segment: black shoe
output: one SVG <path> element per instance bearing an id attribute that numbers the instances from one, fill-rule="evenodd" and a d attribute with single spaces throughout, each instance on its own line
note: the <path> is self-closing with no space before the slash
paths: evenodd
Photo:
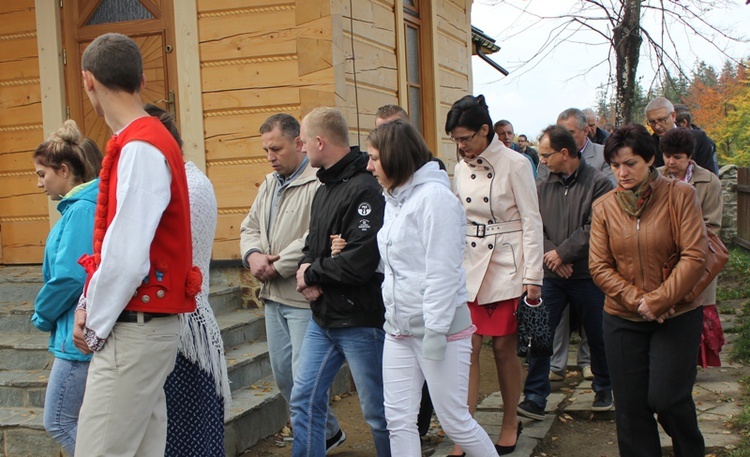
<path id="1" fill-rule="evenodd" d="M 518 424 L 517 431 L 517 436 L 516 443 L 511 446 L 504 446 L 495 444 L 495 448 L 498 455 L 506 455 L 510 454 L 515 451 L 519 439 L 523 429 L 523 424 L 519 420 Z"/>
<path id="2" fill-rule="evenodd" d="M 334 449 L 338 447 L 346 440 L 346 436 L 342 429 L 338 429 L 340 430 L 332 437 L 326 440 L 326 454 Z"/>
<path id="3" fill-rule="evenodd" d="M 524 400 L 518 405 L 517 410 L 518 414 L 525 417 L 539 421 L 544 421 L 545 409 L 541 407 L 529 400 Z"/>
<path id="4" fill-rule="evenodd" d="M 595 393 L 595 398 L 592 404 L 592 411 L 599 412 L 603 412 L 610 411 L 614 408 L 612 392 L 611 390 L 604 390 Z"/>

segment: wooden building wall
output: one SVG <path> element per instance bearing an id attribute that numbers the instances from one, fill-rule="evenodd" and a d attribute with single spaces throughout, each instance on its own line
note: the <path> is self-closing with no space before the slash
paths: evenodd
<path id="1" fill-rule="evenodd" d="M 472 93 L 471 64 L 472 49 L 471 44 L 471 31 L 470 16 L 471 0 L 433 0 L 435 7 L 435 33 L 437 44 L 436 63 L 438 75 L 438 101 L 437 114 L 438 132 L 440 140 L 439 155 L 445 162 L 448 170 L 452 173 L 456 160 L 456 146 L 443 131 L 447 114 L 452 104 L 463 96 Z"/>
<path id="2" fill-rule="evenodd" d="M 376 110 L 384 104 L 399 104 L 399 79 L 396 31 L 403 25 L 397 25 L 394 0 L 352 0 L 354 16 L 350 18 L 349 0 L 339 0 L 335 5 L 341 13 L 334 17 L 334 21 L 339 21 L 343 34 L 333 42 L 339 53 L 345 56 L 344 68 L 345 88 L 337 101 L 337 105 L 344 113 L 349 123 L 351 144 L 361 144 L 363 148 L 365 138 L 374 127 Z M 354 72 L 356 66 L 356 95 Z M 352 18 L 355 30 L 352 35 Z M 356 130 L 359 122 L 360 132 Z"/>
<path id="3" fill-rule="evenodd" d="M 32 160 L 32 152 L 45 137 L 42 124 L 41 91 L 34 0 L 0 1 L 0 264 L 29 263 L 41 263 L 45 240 L 50 227 L 47 195 L 35 186 L 37 181 Z"/>

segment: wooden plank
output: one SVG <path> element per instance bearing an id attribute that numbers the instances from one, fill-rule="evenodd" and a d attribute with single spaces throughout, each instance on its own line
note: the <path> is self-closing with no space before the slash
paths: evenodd
<path id="1" fill-rule="evenodd" d="M 199 14 L 212 11 L 227 11 L 237 9 L 260 7 L 275 6 L 281 5 L 294 4 L 294 0 L 197 0 L 197 7 Z"/>
<path id="2" fill-rule="evenodd" d="M 244 36 L 252 36 L 267 35 L 277 33 L 281 34 L 294 28 L 296 24 L 294 10 L 269 10 L 271 11 L 255 12 L 251 14 L 243 14 L 224 16 L 207 17 L 199 18 L 198 22 L 199 28 L 199 41 L 202 42 Z"/>
<path id="3" fill-rule="evenodd" d="M 4 86 L 0 86 L 0 109 L 7 109 L 15 107 L 32 105 L 33 104 L 41 103 L 41 89 L 39 83 L 34 83 L 30 84 L 21 84 Z"/>
<path id="4" fill-rule="evenodd" d="M 11 11 L 0 12 L 0 35 L 9 35 L 21 33 L 34 33 L 36 28 L 35 13 L 33 6 Z M 15 2 L 6 1 L 5 3 L 13 3 Z"/>
<path id="5" fill-rule="evenodd" d="M 237 134 L 245 136 L 253 136 L 258 135 L 258 129 L 269 116 L 277 112 L 282 112 L 282 110 L 274 110 L 267 112 L 241 114 L 228 116 L 210 117 L 204 119 L 204 124 L 205 134 L 207 138 L 229 134 L 233 135 Z"/>
<path id="6" fill-rule="evenodd" d="M 298 76 L 297 61 L 289 61 L 248 64 L 214 67 L 203 67 L 201 74 L 203 92 L 243 89 L 248 88 L 248 82 L 252 81 L 253 87 L 260 88 L 299 87 L 305 87 L 325 83 L 333 80 L 333 68 L 326 69 L 303 76 Z"/>
<path id="7" fill-rule="evenodd" d="M 216 166 L 209 162 L 207 164 L 208 176 L 213 183 L 222 183 L 214 187 L 219 208 L 232 208 L 249 206 L 255 197 L 257 187 L 262 183 L 266 174 L 272 171 L 270 165 L 264 161 L 254 164 L 246 164 L 222 166 Z"/>
<path id="8" fill-rule="evenodd" d="M 296 0 L 295 6 L 296 22 L 299 25 L 313 21 L 322 18 L 331 18 L 332 11 L 340 11 L 340 10 L 332 8 L 331 2 L 323 0 Z"/>
<path id="9" fill-rule="evenodd" d="M 2 222 L 2 228 L 3 236 L 2 240 L 3 264 L 41 263 L 43 259 L 44 245 L 49 229 L 49 221 L 45 219 L 25 222 Z"/>
<path id="10" fill-rule="evenodd" d="M 33 151 L 25 151 L 12 153 L 4 152 L 0 152 L 0 173 L 7 172 L 25 172 L 32 173 L 34 172 L 33 157 Z"/>
<path id="11" fill-rule="evenodd" d="M 215 240 L 212 255 L 212 259 L 217 260 L 236 260 L 240 259 L 239 248 L 239 234 L 233 239 Z"/>
<path id="12" fill-rule="evenodd" d="M 300 101 L 299 91 L 295 88 L 283 87 L 278 88 L 256 88 L 227 91 L 208 93 L 204 93 L 202 98 L 205 111 L 210 111 L 228 109 L 236 109 L 253 107 L 298 105 Z"/>
<path id="13" fill-rule="evenodd" d="M 38 51 L 36 37 L 31 37 L 29 38 L 21 38 L 10 40 L 4 40 L 0 41 L 0 55 L 4 61 L 14 61 L 37 57 Z"/>
<path id="14" fill-rule="evenodd" d="M 30 172 L 28 175 L 18 176 L 3 176 L 0 179 L 0 212 L 3 218 L 10 217 L 26 217 L 44 215 L 48 215 L 47 196 L 41 189 L 36 188 L 37 176 Z"/>
<path id="15" fill-rule="evenodd" d="M 0 144 L 2 153 L 29 152 L 33 151 L 44 138 L 43 130 L 39 127 L 38 129 L 20 130 L 4 131 L 0 131 Z M 8 171 L 1 167 L 0 167 L 0 171 Z"/>
<path id="16" fill-rule="evenodd" d="M 205 143 L 206 147 L 205 155 L 207 161 L 218 160 L 233 160 L 246 159 L 253 153 L 255 159 L 260 159 L 262 150 L 260 137 L 257 133 L 253 135 L 243 135 L 239 134 L 221 135 L 215 136 L 211 138 L 207 138 Z"/>
<path id="17" fill-rule="evenodd" d="M 41 100 L 24 105 L 4 107 L 4 109 L 0 109 L 0 125 L 4 126 L 21 125 L 27 125 L 42 124 L 42 109 Z"/>
<path id="18" fill-rule="evenodd" d="M 0 14 L 7 13 L 11 13 L 16 11 L 33 10 L 35 5 L 35 0 L 17 0 L 13 1 L 6 1 L 0 2 Z"/>
<path id="19" fill-rule="evenodd" d="M 5 61 L 2 55 L 0 57 L 0 80 L 9 81 L 35 79 L 39 78 L 39 63 L 37 58 L 33 57 L 25 59 L 10 61 Z"/>

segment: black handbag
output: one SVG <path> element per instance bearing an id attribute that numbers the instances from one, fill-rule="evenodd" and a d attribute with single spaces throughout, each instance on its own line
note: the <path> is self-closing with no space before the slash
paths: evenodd
<path id="1" fill-rule="evenodd" d="M 553 353 L 553 349 L 554 329 L 550 327 L 549 310 L 541 298 L 538 304 L 529 304 L 526 299 L 526 292 L 520 298 L 515 315 L 517 320 L 518 328 L 518 344 L 517 353 L 519 357 L 550 357 Z"/>

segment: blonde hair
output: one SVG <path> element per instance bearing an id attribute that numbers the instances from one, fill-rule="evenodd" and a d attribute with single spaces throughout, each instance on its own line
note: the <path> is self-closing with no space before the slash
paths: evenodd
<path id="1" fill-rule="evenodd" d="M 93 141 L 83 137 L 75 121 L 68 120 L 35 149 L 33 158 L 38 164 L 58 170 L 65 164 L 78 182 L 87 182 L 97 177 L 101 166 L 102 155 L 99 149 Z"/>
<path id="2" fill-rule="evenodd" d="M 314 109 L 304 117 L 303 122 L 306 128 L 306 134 L 315 136 L 319 135 L 325 137 L 334 145 L 345 147 L 349 147 L 348 126 L 342 112 L 337 109 L 329 107 L 320 107 Z"/>

